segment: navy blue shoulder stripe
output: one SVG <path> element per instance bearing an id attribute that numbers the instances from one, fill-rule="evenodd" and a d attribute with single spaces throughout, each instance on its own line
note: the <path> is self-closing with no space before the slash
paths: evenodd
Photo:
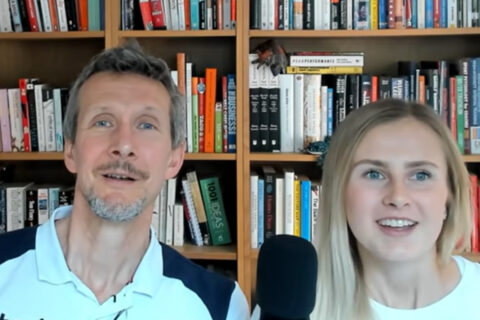
<path id="1" fill-rule="evenodd" d="M 35 249 L 35 243 L 37 227 L 32 227 L 5 233 L 0 235 L 0 265 L 7 261 L 16 258 L 20 256 L 29 250 Z"/>
<path id="2" fill-rule="evenodd" d="M 213 273 L 187 259 L 171 248 L 161 243 L 162 247 L 164 266 L 164 275 L 168 277 L 179 279 L 188 288 L 197 294 L 207 307 L 213 320 L 225 320 L 228 312 L 231 297 L 235 287 L 235 283 L 229 279 L 221 275 Z"/>

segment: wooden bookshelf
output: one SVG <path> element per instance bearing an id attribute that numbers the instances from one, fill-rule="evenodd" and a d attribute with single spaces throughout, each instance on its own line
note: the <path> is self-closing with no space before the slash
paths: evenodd
<path id="1" fill-rule="evenodd" d="M 237 249 L 235 245 L 219 246 L 205 246 L 201 247 L 190 244 L 186 244 L 182 246 L 171 246 L 173 248 L 186 257 L 190 259 L 207 260 L 232 260 L 232 261 L 237 259 Z"/>

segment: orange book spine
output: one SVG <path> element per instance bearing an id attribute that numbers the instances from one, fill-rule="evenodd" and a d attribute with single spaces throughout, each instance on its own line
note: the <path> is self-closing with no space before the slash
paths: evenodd
<path id="1" fill-rule="evenodd" d="M 215 113 L 216 91 L 216 82 L 217 68 L 207 68 L 205 73 L 206 83 L 205 111 L 205 130 L 204 134 L 205 152 L 210 153 L 214 152 L 214 140 L 215 118 L 214 120 Z"/>
<path id="2" fill-rule="evenodd" d="M 59 31 L 58 17 L 57 14 L 56 5 L 56 1 L 54 0 L 49 0 L 49 9 L 52 26 L 52 29 L 54 32 Z"/>
<path id="3" fill-rule="evenodd" d="M 425 77 L 424 75 L 420 75 L 419 78 L 419 100 L 421 103 L 425 103 L 426 102 L 425 97 Z"/>
<path id="4" fill-rule="evenodd" d="M 177 63 L 178 81 L 177 85 L 179 93 L 180 92 L 184 97 L 186 94 L 186 81 L 185 66 L 186 60 L 185 53 L 181 52 L 180 52 L 176 54 Z"/>
<path id="5" fill-rule="evenodd" d="M 77 0 L 77 6 L 79 17 L 78 22 L 79 20 L 79 30 L 83 31 L 87 31 L 88 29 L 88 0 Z"/>
<path id="6" fill-rule="evenodd" d="M 185 26 L 186 30 L 191 30 L 191 21 L 190 4 L 190 0 L 185 0 L 184 3 L 185 21 Z"/>
<path id="7" fill-rule="evenodd" d="M 378 100 L 378 76 L 373 75 L 371 80 L 372 84 L 371 97 L 371 102 L 374 102 Z"/>
<path id="8" fill-rule="evenodd" d="M 231 23 L 232 29 L 234 29 L 236 25 L 236 0 L 231 0 Z"/>
<path id="9" fill-rule="evenodd" d="M 222 30 L 223 28 L 223 0 L 217 0 L 217 28 L 218 30 Z"/>

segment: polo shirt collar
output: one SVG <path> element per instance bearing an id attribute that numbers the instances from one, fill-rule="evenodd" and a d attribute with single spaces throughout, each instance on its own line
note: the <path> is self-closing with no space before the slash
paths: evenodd
<path id="1" fill-rule="evenodd" d="M 70 271 L 66 262 L 58 237 L 55 227 L 55 220 L 66 218 L 72 212 L 72 206 L 62 206 L 55 210 L 49 220 L 38 228 L 36 239 L 36 256 L 38 267 L 38 275 L 39 279 L 54 284 L 63 284 L 74 281 L 74 276 Z M 163 260 L 162 249 L 157 239 L 154 229 L 150 227 L 150 243 L 133 277 L 133 281 L 129 286 L 132 291 L 150 296 L 154 296 L 160 288 L 163 277 Z"/>

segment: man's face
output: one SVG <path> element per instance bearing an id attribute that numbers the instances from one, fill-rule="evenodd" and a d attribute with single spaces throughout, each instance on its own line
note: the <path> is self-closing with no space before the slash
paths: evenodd
<path id="1" fill-rule="evenodd" d="M 169 109 L 170 99 L 168 92 L 161 83 L 137 74 L 118 74 L 103 72 L 94 75 L 86 81 L 80 90 L 78 98 L 79 108 L 75 143 L 66 140 L 65 151 L 65 163 L 69 171 L 77 174 L 76 194 L 89 204 L 91 210 L 99 216 L 109 221 L 127 221 L 132 219 L 153 203 L 165 180 L 176 175 L 183 161 L 184 146 L 172 150 Z"/>

